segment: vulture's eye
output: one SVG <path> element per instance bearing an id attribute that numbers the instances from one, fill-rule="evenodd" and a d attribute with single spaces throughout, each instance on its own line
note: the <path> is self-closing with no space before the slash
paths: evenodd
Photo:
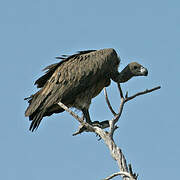
<path id="1" fill-rule="evenodd" d="M 137 69 L 139 67 L 135 66 L 134 65 L 134 69 Z"/>

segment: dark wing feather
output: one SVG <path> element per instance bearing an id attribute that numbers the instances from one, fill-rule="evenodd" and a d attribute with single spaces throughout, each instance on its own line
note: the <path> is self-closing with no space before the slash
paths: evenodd
<path id="1" fill-rule="evenodd" d="M 56 59 L 62 59 L 62 60 L 66 59 L 67 60 L 78 57 L 79 56 L 84 54 L 88 54 L 88 53 L 96 51 L 97 50 L 85 50 L 83 51 L 79 51 L 75 54 L 71 55 L 61 55 L 60 57 L 56 57 Z"/>
<path id="2" fill-rule="evenodd" d="M 58 63 L 57 63 L 50 65 L 43 69 L 43 71 L 47 70 L 47 72 L 42 76 L 38 79 L 36 80 L 34 84 L 37 85 L 37 88 L 42 88 L 52 75 L 59 66 L 63 63 L 69 60 L 69 59 L 76 58 L 81 55 L 84 54 L 86 54 L 97 50 L 87 50 L 85 51 L 78 51 L 78 53 L 73 55 L 67 56 L 69 55 L 63 55 L 60 57 L 56 57 L 56 59 L 60 59 L 63 61 L 61 61 Z"/>
<path id="3" fill-rule="evenodd" d="M 30 104 L 25 113 L 26 116 L 31 116 L 33 121 L 30 128 L 32 130 L 36 129 L 39 125 L 44 115 L 49 108 L 60 101 L 67 104 L 71 104 L 75 100 L 76 96 L 88 89 L 95 84 L 99 77 L 110 75 L 112 71 L 117 71 L 119 60 L 116 53 L 113 49 L 106 49 L 102 50 L 88 53 L 83 53 L 78 55 L 72 56 L 64 63 L 57 67 L 49 79 L 40 91 L 33 95 L 31 101 L 30 99 Z M 55 68 L 56 64 L 54 67 Z"/>

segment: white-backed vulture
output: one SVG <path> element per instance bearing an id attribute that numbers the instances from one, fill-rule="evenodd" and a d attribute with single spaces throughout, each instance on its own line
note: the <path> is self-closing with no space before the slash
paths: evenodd
<path id="1" fill-rule="evenodd" d="M 128 64 L 119 74 L 118 68 L 120 61 L 115 50 L 111 48 L 107 49 L 82 51 L 70 56 L 66 56 L 60 57 L 61 61 L 59 63 L 53 64 L 45 68 L 47 72 L 35 82 L 38 88 L 41 88 L 38 92 L 25 99 L 28 100 L 29 104 L 28 108 L 26 109 L 25 116 L 28 116 L 31 121 L 32 121 L 29 129 L 33 131 L 37 129 L 43 117 L 52 115 L 54 113 L 60 113 L 64 111 L 58 104 L 58 102 L 62 102 L 64 104 L 68 107 L 73 107 L 78 109 L 82 111 L 85 118 L 88 123 L 91 123 L 89 112 L 89 107 L 91 103 L 92 98 L 96 97 L 101 91 L 105 87 L 110 86 L 111 79 L 116 82 L 123 83 L 135 76 L 147 76 L 148 72 L 146 68 L 139 64 L 135 62 Z"/>

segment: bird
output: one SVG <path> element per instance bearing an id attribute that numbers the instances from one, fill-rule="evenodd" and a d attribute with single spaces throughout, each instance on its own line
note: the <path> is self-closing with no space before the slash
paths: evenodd
<path id="1" fill-rule="evenodd" d="M 92 100 L 95 97 L 101 92 L 103 88 L 109 86 L 111 82 L 111 80 L 118 83 L 125 83 L 133 77 L 138 76 L 148 76 L 148 70 L 137 62 L 133 62 L 129 64 L 119 73 L 118 69 L 120 62 L 120 58 L 116 52 L 113 48 L 107 48 L 107 49 L 79 51 L 75 54 L 67 56 L 68 55 L 64 55 L 55 58 L 60 59 L 60 62 L 47 66 L 44 70 L 46 70 L 45 74 L 35 81 L 35 85 L 40 89 L 34 94 L 29 97 L 25 98 L 25 100 L 28 100 L 29 105 L 25 112 L 25 116 L 28 117 L 31 122 L 29 129 L 30 131 L 34 131 L 39 127 L 40 123 L 45 116 L 50 116 L 55 113 L 60 113 L 65 110 L 57 103 L 61 102 L 69 108 L 75 108 L 81 111 L 86 122 L 92 124 L 89 112 L 89 108 Z"/>

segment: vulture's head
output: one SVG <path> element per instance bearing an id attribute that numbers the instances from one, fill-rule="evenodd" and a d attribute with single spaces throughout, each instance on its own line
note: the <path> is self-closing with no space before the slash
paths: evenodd
<path id="1" fill-rule="evenodd" d="M 148 74 L 148 70 L 141 65 L 136 62 L 131 62 L 133 63 L 128 64 L 128 66 L 127 66 L 134 77 L 135 76 L 147 76 Z"/>
<path id="2" fill-rule="evenodd" d="M 133 77 L 138 76 L 147 76 L 148 74 L 148 70 L 144 67 L 136 62 L 133 62 L 129 64 L 119 73 L 118 72 L 118 76 L 117 73 L 112 79 L 116 82 L 122 83 L 126 82 Z"/>

